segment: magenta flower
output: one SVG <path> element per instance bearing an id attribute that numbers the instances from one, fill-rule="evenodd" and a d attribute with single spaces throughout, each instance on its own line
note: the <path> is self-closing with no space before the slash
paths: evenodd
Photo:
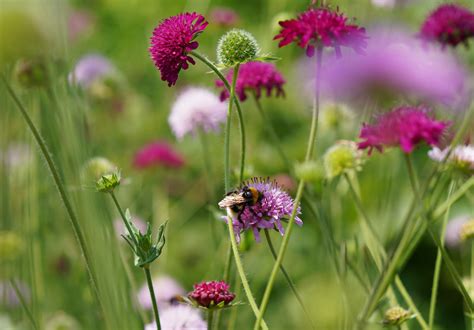
<path id="1" fill-rule="evenodd" d="M 353 48 L 356 52 L 361 53 L 366 46 L 366 38 L 365 29 L 355 25 L 347 24 L 347 17 L 337 11 L 333 11 L 328 8 L 320 7 L 322 8 L 311 8 L 301 14 L 295 19 L 278 22 L 282 28 L 279 34 L 274 37 L 274 40 L 281 39 L 279 43 L 279 47 L 285 46 L 295 41 L 299 47 L 306 49 L 306 55 L 311 58 L 315 52 L 315 48 L 322 47 L 334 47 L 337 55 L 341 54 L 341 46 Z"/>
<path id="2" fill-rule="evenodd" d="M 236 84 L 236 93 L 241 101 L 244 101 L 247 97 L 246 92 L 255 93 L 256 97 L 261 98 L 262 90 L 266 91 L 266 95 L 269 97 L 274 89 L 276 92 L 276 96 L 284 95 L 283 85 L 286 82 L 280 72 L 276 69 L 275 64 L 259 62 L 249 62 L 240 66 L 240 68 Z M 224 84 L 221 80 L 217 80 L 216 85 L 223 88 L 223 89 L 220 95 L 221 100 L 229 99 L 229 91 L 225 88 Z M 233 70 L 231 69 L 226 76 L 228 80 L 232 80 Z"/>
<path id="3" fill-rule="evenodd" d="M 166 167 L 171 168 L 179 168 L 184 165 L 184 161 L 183 157 L 174 150 L 171 145 L 165 142 L 157 141 L 146 145 L 139 150 L 136 154 L 134 160 L 134 166 L 139 169 L 143 169 L 158 166 Z"/>
<path id="4" fill-rule="evenodd" d="M 474 37 L 474 13 L 467 9 L 455 4 L 441 4 L 435 11 L 430 14 L 422 25 L 420 33 L 422 37 L 428 40 L 436 40 L 444 46 L 449 45 L 455 48 L 458 44 L 462 43 L 467 46 L 468 39 Z"/>
<path id="5" fill-rule="evenodd" d="M 168 86 L 174 85 L 178 79 L 178 75 L 181 69 L 185 70 L 189 67 L 188 63 L 195 64 L 194 59 L 189 54 L 190 51 L 195 50 L 198 46 L 198 42 L 194 39 L 205 29 L 208 24 L 203 16 L 194 12 L 192 13 L 183 13 L 168 18 L 164 20 L 154 29 L 149 49 L 150 54 L 153 61 L 161 73 L 161 79 L 168 82 Z"/>
<path id="6" fill-rule="evenodd" d="M 238 15 L 233 9 L 224 7 L 217 7 L 213 9 L 212 10 L 210 14 L 210 19 L 211 23 L 225 27 L 230 27 L 234 26 L 238 23 L 239 19 Z"/>
<path id="7" fill-rule="evenodd" d="M 411 153 L 417 144 L 423 141 L 432 146 L 437 146 L 443 134 L 450 123 L 435 120 L 428 116 L 428 109 L 423 107 L 416 107 L 404 106 L 395 109 L 387 113 L 381 114 L 373 125 L 364 124 L 360 134 L 363 141 L 358 144 L 359 149 L 369 149 L 369 155 L 374 148 L 382 152 L 384 147 L 389 147 L 400 146 L 403 152 L 407 153 Z"/>
<path id="8" fill-rule="evenodd" d="M 194 290 L 187 295 L 193 302 L 197 303 L 200 307 L 210 308 L 218 306 L 220 304 L 227 305 L 234 300 L 235 294 L 229 291 L 229 284 L 223 281 L 206 281 L 194 285 Z"/>

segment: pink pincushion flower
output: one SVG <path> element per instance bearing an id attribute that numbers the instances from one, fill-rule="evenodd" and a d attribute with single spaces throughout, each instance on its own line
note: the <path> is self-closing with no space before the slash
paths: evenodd
<path id="1" fill-rule="evenodd" d="M 437 146 L 449 123 L 435 120 L 428 116 L 428 109 L 423 107 L 418 107 L 402 106 L 387 113 L 381 114 L 373 125 L 364 124 L 360 134 L 363 141 L 358 144 L 359 149 L 369 149 L 369 155 L 374 148 L 382 152 L 384 147 L 400 146 L 403 152 L 407 153 L 411 153 L 417 144 L 423 142 L 433 146 Z"/>
<path id="2" fill-rule="evenodd" d="M 174 150 L 171 145 L 165 142 L 157 141 L 146 145 L 139 150 L 136 154 L 134 160 L 134 166 L 139 169 L 143 169 L 152 167 L 157 166 L 161 166 L 171 168 L 179 168 L 184 165 L 184 161 L 183 157 Z"/>
<path id="3" fill-rule="evenodd" d="M 278 22 L 282 28 L 280 33 L 274 37 L 274 40 L 281 39 L 279 43 L 279 47 L 285 46 L 295 41 L 299 47 L 306 49 L 306 56 L 313 57 L 316 47 L 334 47 L 336 54 L 340 55 L 342 46 L 353 48 L 357 52 L 362 52 L 366 45 L 366 38 L 365 29 L 355 25 L 347 24 L 347 17 L 337 11 L 333 11 L 328 8 L 323 7 L 319 8 L 311 8 L 301 14 L 295 19 Z"/>
<path id="4" fill-rule="evenodd" d="M 197 303 L 200 306 L 207 308 L 211 308 L 216 306 L 222 303 L 225 305 L 227 305 L 234 300 L 235 294 L 229 291 L 229 284 L 223 281 L 206 281 L 194 285 L 194 290 L 187 295 L 192 301 Z"/>
<path id="5" fill-rule="evenodd" d="M 461 43 L 467 45 L 468 39 L 474 37 L 474 13 L 471 11 L 458 5 L 452 4 L 441 4 L 435 11 L 430 14 L 422 25 L 420 35 L 427 40 L 436 40 L 444 46 L 448 45 L 455 47 Z"/>
<path id="6" fill-rule="evenodd" d="M 202 15 L 195 13 L 183 13 L 168 18 L 164 20 L 154 29 L 149 49 L 150 55 L 156 66 L 161 73 L 161 79 L 168 82 L 168 86 L 174 85 L 178 79 L 178 75 L 181 69 L 185 70 L 189 67 L 188 63 L 195 64 L 194 59 L 189 54 L 190 51 L 195 50 L 198 46 L 198 42 L 194 40 L 205 29 L 208 24 Z"/>
<path id="7" fill-rule="evenodd" d="M 264 89 L 269 97 L 274 89 L 276 92 L 276 96 L 284 95 L 283 85 L 286 81 L 281 74 L 276 68 L 274 64 L 259 62 L 249 62 L 240 66 L 239 72 L 236 84 L 236 93 L 241 101 L 244 101 L 247 97 L 246 91 L 247 92 L 255 93 L 256 97 L 260 98 Z M 229 99 L 229 92 L 225 87 L 221 80 L 217 80 L 216 85 L 223 88 L 220 96 L 221 100 Z M 227 75 L 228 80 L 232 80 L 233 70 L 230 70 Z"/>

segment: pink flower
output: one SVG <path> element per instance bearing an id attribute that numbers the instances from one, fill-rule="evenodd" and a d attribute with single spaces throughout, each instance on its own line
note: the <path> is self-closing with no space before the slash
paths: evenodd
<path id="1" fill-rule="evenodd" d="M 202 15 L 195 13 L 183 13 L 168 18 L 163 21 L 154 29 L 149 50 L 152 59 L 161 73 L 161 79 L 168 82 L 168 86 L 174 85 L 178 79 L 178 75 L 181 69 L 185 70 L 189 67 L 188 63 L 195 64 L 194 60 L 188 53 L 198 47 L 198 42 L 194 40 L 205 29 L 208 24 Z"/>
<path id="2" fill-rule="evenodd" d="M 234 26 L 238 23 L 239 19 L 239 17 L 237 13 L 233 10 L 229 8 L 221 7 L 217 7 L 213 9 L 212 10 L 210 14 L 210 19 L 211 23 L 225 27 L 230 27 Z"/>
<path id="3" fill-rule="evenodd" d="M 161 166 L 171 168 L 179 168 L 184 165 L 184 161 L 183 157 L 174 150 L 168 143 L 160 141 L 156 141 L 146 145 L 139 150 L 136 154 L 134 160 L 134 166 L 139 169 L 143 169 L 156 166 Z"/>
<path id="4" fill-rule="evenodd" d="M 280 72 L 276 69 L 275 64 L 259 62 L 249 62 L 240 66 L 240 68 L 236 84 L 236 93 L 241 101 L 244 101 L 247 97 L 246 92 L 255 93 L 256 97 L 260 98 L 264 89 L 269 97 L 274 89 L 276 92 L 276 96 L 284 95 L 283 85 L 286 82 Z M 225 88 L 224 84 L 221 80 L 217 80 L 216 85 L 223 88 L 223 89 L 220 95 L 221 100 L 229 99 L 229 91 Z M 233 70 L 231 69 L 226 76 L 227 80 L 232 80 Z"/>
<path id="5" fill-rule="evenodd" d="M 430 14 L 422 25 L 420 35 L 427 40 L 436 40 L 444 46 L 448 45 L 455 47 L 461 43 L 467 45 L 468 39 L 474 37 L 474 13 L 467 9 L 455 4 L 441 4 L 435 11 Z"/>
<path id="6" fill-rule="evenodd" d="M 295 41 L 299 47 L 306 49 L 306 56 L 312 57 L 315 51 L 315 47 L 334 47 L 336 54 L 341 55 L 341 46 L 353 48 L 357 52 L 361 53 L 366 45 L 366 40 L 365 29 L 355 25 L 347 24 L 347 17 L 337 11 L 333 11 L 328 8 L 323 7 L 319 8 L 311 8 L 301 14 L 295 19 L 279 22 L 282 29 L 278 35 L 274 37 L 274 40 L 281 39 L 279 43 L 279 47 L 285 46 Z"/>
<path id="7" fill-rule="evenodd" d="M 194 285 L 194 290 L 188 294 L 188 297 L 199 305 L 206 308 L 211 308 L 216 306 L 222 303 L 225 305 L 227 305 L 234 300 L 235 294 L 229 291 L 229 286 L 226 282 L 222 281 L 206 281 Z"/>
<path id="8" fill-rule="evenodd" d="M 375 147 L 378 151 L 383 151 L 383 147 L 387 147 L 400 146 L 403 152 L 407 153 L 411 153 L 417 144 L 423 142 L 433 146 L 437 146 L 449 123 L 435 120 L 428 116 L 428 109 L 421 107 L 415 107 L 403 106 L 381 115 L 377 119 L 373 125 L 364 124 L 360 134 L 363 141 L 358 143 L 358 148 L 363 149 L 369 148 L 369 155 Z"/>

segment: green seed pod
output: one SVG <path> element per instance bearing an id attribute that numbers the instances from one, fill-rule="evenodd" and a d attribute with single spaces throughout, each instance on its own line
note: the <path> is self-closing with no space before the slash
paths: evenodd
<path id="1" fill-rule="evenodd" d="M 226 67 L 230 67 L 251 61 L 256 57 L 259 51 L 259 47 L 257 42 L 253 35 L 244 30 L 238 29 L 232 29 L 221 37 L 218 43 L 217 50 L 217 56 L 219 63 L 225 65 Z"/>
<path id="2" fill-rule="evenodd" d="M 119 186 L 120 184 L 121 179 L 120 172 L 116 171 L 116 172 L 103 175 L 101 177 L 96 183 L 96 187 L 97 191 L 107 193 L 111 193 L 114 191 L 115 187 Z"/>

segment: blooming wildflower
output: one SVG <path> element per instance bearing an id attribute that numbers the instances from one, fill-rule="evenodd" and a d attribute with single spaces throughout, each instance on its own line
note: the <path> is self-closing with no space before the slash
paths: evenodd
<path id="1" fill-rule="evenodd" d="M 262 94 L 262 90 L 266 91 L 266 95 L 269 97 L 274 89 L 276 92 L 276 96 L 284 95 L 283 85 L 284 85 L 286 81 L 281 74 L 276 68 L 274 64 L 261 62 L 249 62 L 240 66 L 236 83 L 236 94 L 242 102 L 247 99 L 247 92 L 254 93 L 256 98 L 260 98 Z M 220 95 L 221 100 L 229 99 L 229 91 L 225 88 L 224 84 L 221 80 L 217 80 L 216 85 L 223 88 L 223 89 Z M 227 80 L 231 80 L 233 75 L 233 71 L 231 68 L 227 75 Z"/>
<path id="2" fill-rule="evenodd" d="M 467 45 L 468 39 L 474 37 L 474 12 L 455 4 L 441 4 L 435 11 L 430 14 L 422 25 L 420 35 L 427 40 L 436 40 L 444 46 L 448 45 L 455 47 L 461 43 Z"/>
<path id="3" fill-rule="evenodd" d="M 461 227 L 460 229 L 459 236 L 461 241 L 465 241 L 474 238 L 474 219 L 470 219 L 464 223 Z"/>
<path id="4" fill-rule="evenodd" d="M 20 307 L 21 303 L 20 299 L 9 281 L 2 281 L 0 284 L 0 305 L 4 304 L 9 307 Z M 20 292 L 22 296 L 26 300 L 27 304 L 30 300 L 31 293 L 29 287 L 23 282 L 16 280 L 15 279 L 15 283 Z"/>
<path id="5" fill-rule="evenodd" d="M 219 39 L 217 47 L 217 56 L 219 63 L 225 65 L 226 67 L 230 67 L 248 62 L 254 60 L 259 50 L 258 43 L 252 34 L 242 29 L 232 29 L 225 34 Z"/>
<path id="6" fill-rule="evenodd" d="M 466 224 L 470 219 L 470 217 L 465 215 L 461 215 L 461 216 L 456 217 L 448 222 L 446 228 L 445 239 L 446 245 L 450 248 L 455 248 L 461 245 L 461 236 L 460 234 L 464 224 Z"/>
<path id="7" fill-rule="evenodd" d="M 259 243 L 260 235 L 259 231 L 262 229 L 275 229 L 279 231 L 281 235 L 284 235 L 284 229 L 282 225 L 282 220 L 290 217 L 295 206 L 293 200 L 290 195 L 281 189 L 275 181 L 255 177 L 243 183 L 241 187 L 255 188 L 259 192 L 260 197 L 254 205 L 247 205 L 237 214 L 233 214 L 233 224 L 237 239 L 240 240 L 240 233 L 249 229 L 253 231 L 255 238 Z M 301 213 L 298 205 L 295 219 L 295 223 L 301 226 L 304 222 L 297 216 Z M 229 219 L 225 217 L 226 222 Z"/>
<path id="8" fill-rule="evenodd" d="M 455 168 L 469 174 L 474 174 L 474 145 L 457 145 L 452 151 L 445 163 Z M 436 147 L 428 152 L 429 157 L 434 160 L 438 162 L 442 162 L 445 158 L 449 152 L 450 148 L 446 148 L 442 150 Z"/>
<path id="9" fill-rule="evenodd" d="M 75 66 L 73 71 L 69 75 L 69 83 L 76 83 L 84 88 L 88 88 L 97 80 L 114 75 L 117 72 L 116 69 L 108 59 L 100 55 L 96 54 L 90 54 L 83 57 L 79 60 Z"/>
<path id="10" fill-rule="evenodd" d="M 148 144 L 141 148 L 136 154 L 134 160 L 134 166 L 139 169 L 144 169 L 156 166 L 161 166 L 171 168 L 179 168 L 184 165 L 184 161 L 183 157 L 174 150 L 171 145 L 165 142 L 157 141 Z"/>
<path id="11" fill-rule="evenodd" d="M 219 25 L 225 27 L 229 27 L 234 26 L 238 23 L 239 19 L 238 15 L 234 10 L 230 8 L 221 7 L 217 7 L 213 9 L 212 8 L 210 15 L 210 21 L 214 24 Z"/>
<path id="12" fill-rule="evenodd" d="M 185 70 L 189 67 L 189 63 L 194 65 L 195 61 L 189 54 L 189 52 L 197 49 L 199 44 L 195 39 L 200 33 L 202 33 L 208 24 L 203 16 L 194 12 L 192 13 L 182 13 L 168 18 L 164 20 L 154 29 L 149 49 L 150 55 L 155 65 L 161 73 L 161 79 L 168 82 L 168 86 L 175 85 L 179 73 L 181 69 Z"/>
<path id="13" fill-rule="evenodd" d="M 346 173 L 352 170 L 360 170 L 363 162 L 361 150 L 358 149 L 357 143 L 350 141 L 343 140 L 338 142 L 327 150 L 323 157 L 324 165 L 326 174 L 329 179 L 331 179 L 344 173 Z"/>
<path id="14" fill-rule="evenodd" d="M 233 301 L 235 297 L 235 294 L 229 291 L 229 284 L 223 281 L 206 281 L 194 285 L 194 290 L 187 294 L 191 301 L 202 307 L 208 308 L 212 308 L 217 306 L 218 308 L 227 305 Z"/>
<path id="15" fill-rule="evenodd" d="M 407 153 L 411 153 L 417 144 L 423 141 L 430 145 L 435 146 L 439 144 L 441 138 L 449 123 L 435 120 L 428 116 L 428 112 L 427 108 L 419 107 L 402 106 L 387 113 L 381 114 L 373 125 L 364 124 L 359 137 L 364 140 L 358 143 L 359 149 L 369 149 L 369 155 L 374 148 L 382 152 L 384 147 L 400 146 L 403 152 Z"/>
<path id="16" fill-rule="evenodd" d="M 343 14 L 323 7 L 321 8 L 311 8 L 299 15 L 296 19 L 292 19 L 280 22 L 282 29 L 279 34 L 274 37 L 274 41 L 280 39 L 279 47 L 285 46 L 295 41 L 299 47 L 306 49 L 306 55 L 311 58 L 315 52 L 315 47 L 334 47 L 336 54 L 340 55 L 342 46 L 353 48 L 357 52 L 361 53 L 366 45 L 366 38 L 365 29 L 355 25 L 347 24 L 347 17 Z"/>
<path id="17" fill-rule="evenodd" d="M 123 222 L 122 218 L 118 218 L 113 221 L 113 223 L 115 232 L 118 237 L 124 236 L 129 234 L 127 229 L 124 223 Z M 145 221 L 137 216 L 132 216 L 132 222 L 137 229 L 143 234 L 146 233 L 147 229 L 147 225 Z"/>
<path id="18" fill-rule="evenodd" d="M 160 313 L 165 309 L 172 307 L 176 304 L 177 297 L 184 295 L 186 293 L 183 287 L 174 279 L 170 277 L 165 275 L 161 275 L 153 279 L 153 285 L 155 290 L 155 296 Z M 148 285 L 145 283 L 138 292 L 137 297 L 138 302 L 143 309 L 147 310 L 151 310 L 153 306 L 149 291 Z"/>
<path id="19" fill-rule="evenodd" d="M 407 320 L 415 316 L 409 311 L 402 308 L 398 306 L 390 308 L 386 311 L 384 315 L 383 324 L 387 326 L 398 326 Z"/>
<path id="20" fill-rule="evenodd" d="M 179 305 L 160 311 L 159 318 L 160 316 L 161 329 L 185 330 L 189 329 L 198 330 L 207 330 L 207 323 L 202 317 L 199 310 L 186 305 Z M 145 325 L 145 330 L 156 330 L 157 327 L 155 322 Z"/>
<path id="21" fill-rule="evenodd" d="M 168 121 L 175 135 L 178 139 L 182 139 L 187 133 L 196 134 L 200 129 L 206 132 L 213 131 L 218 131 L 220 124 L 226 122 L 227 110 L 227 105 L 221 102 L 215 94 L 206 89 L 193 87 L 186 90 L 178 96 L 172 108 Z"/>

